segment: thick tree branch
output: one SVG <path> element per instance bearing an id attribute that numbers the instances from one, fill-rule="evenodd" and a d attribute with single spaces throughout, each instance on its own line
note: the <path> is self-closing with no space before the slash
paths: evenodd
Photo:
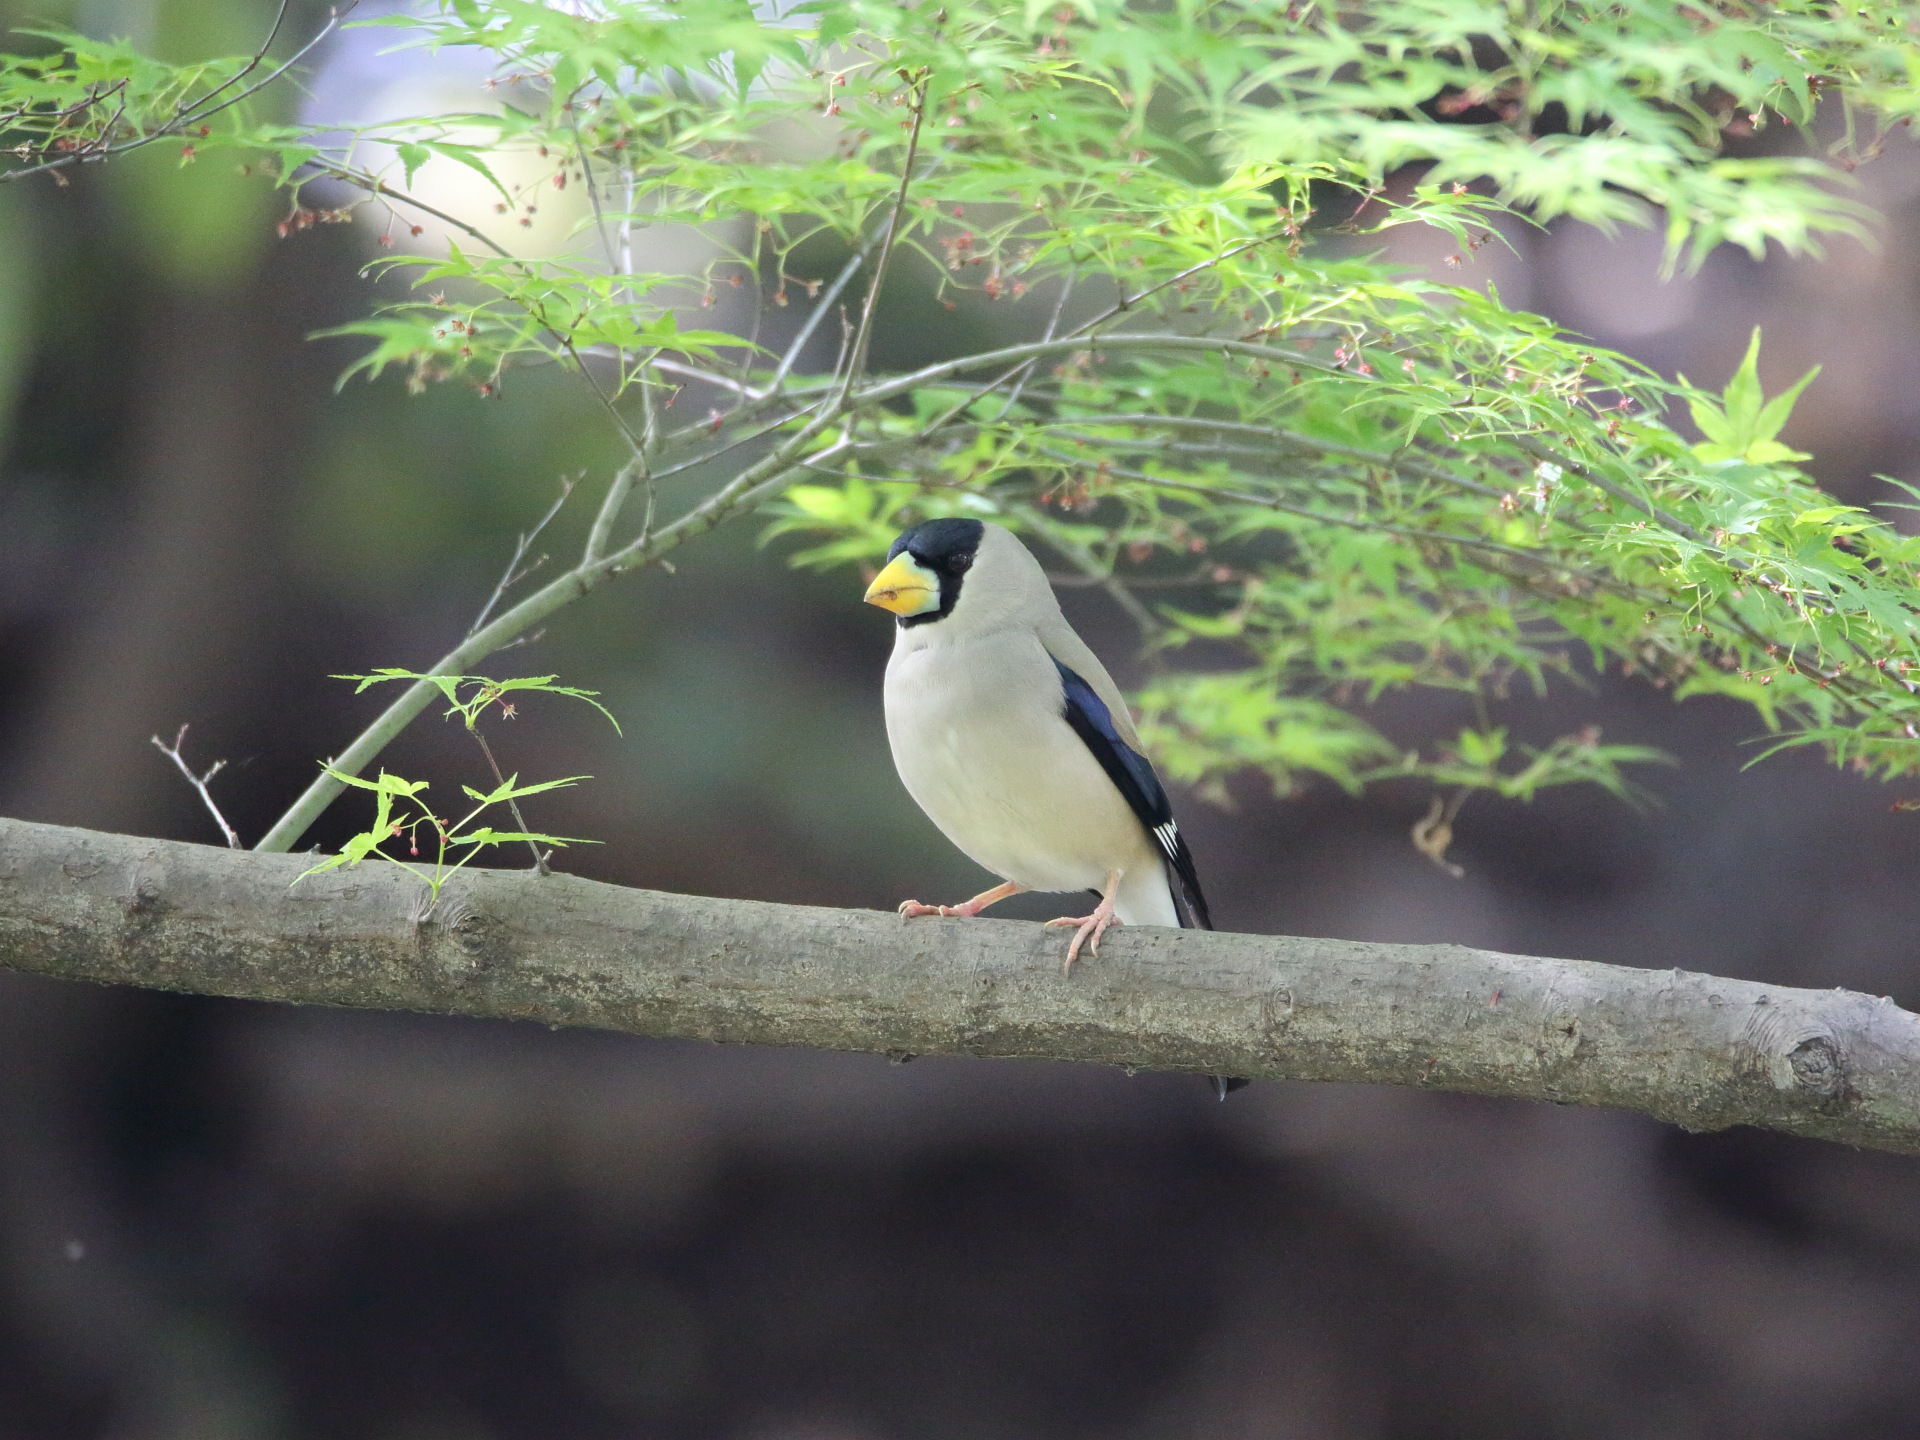
<path id="1" fill-rule="evenodd" d="M 423 886 L 395 868 L 372 863 L 291 883 L 306 860 L 0 820 L 0 966 L 58 977 L 277 1001 L 505 1017 L 662 1036 L 877 1052 L 1033 1057 L 1173 1071 L 1393 1084 L 1635 1110 L 1697 1130 L 1747 1124 L 1885 1150 L 1920 1154 L 1920 1017 L 1872 996 L 1441 946 L 1410 946 L 1143 928 L 1117 931 L 1067 978 L 1059 970 L 1061 939 L 1034 925 L 981 919 L 902 921 L 891 915 L 662 894 L 525 871 L 463 871 L 428 920 Z"/>

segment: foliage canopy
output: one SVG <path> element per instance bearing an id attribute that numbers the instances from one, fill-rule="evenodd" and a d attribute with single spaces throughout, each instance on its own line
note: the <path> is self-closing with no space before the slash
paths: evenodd
<path id="1" fill-rule="evenodd" d="M 1843 182 L 1920 108 L 1920 37 L 1907 4 L 1648 0 L 1383 0 L 1358 7 L 1256 0 L 801 0 L 450 0 L 423 15 L 375 18 L 402 45 L 482 51 L 495 69 L 494 108 L 363 126 L 270 122 L 249 97 L 284 68 L 259 55 L 172 68 L 115 43 L 41 31 L 0 69 L 8 180 L 68 171 L 141 144 L 177 140 L 279 179 L 296 229 L 318 216 L 315 181 L 407 230 L 430 225 L 449 242 L 383 261 L 417 282 L 409 298 L 346 328 L 371 342 L 353 373 L 497 389 L 518 365 L 557 364 L 579 375 L 629 445 L 577 565 L 484 626 L 433 668 L 457 675 L 562 604 L 723 521 L 759 512 L 814 565 L 870 562 L 906 523 L 942 513 L 996 517 L 1129 609 L 1157 655 L 1189 648 L 1140 695 L 1150 739 L 1175 777 L 1208 784 L 1251 766 L 1283 788 L 1312 773 L 1353 788 L 1392 775 L 1519 797 L 1578 780 L 1625 789 L 1620 767 L 1649 754 L 1583 733 L 1528 752 L 1484 721 L 1426 753 L 1402 751 L 1369 723 L 1362 703 L 1413 686 L 1495 695 L 1591 667 L 1637 669 L 1676 693 L 1744 700 L 1778 737 L 1888 776 L 1920 771 L 1915 539 L 1818 491 L 1777 437 L 1798 390 L 1762 395 L 1754 350 L 1721 395 L 1664 378 L 1481 292 L 1409 276 L 1373 255 L 1368 238 L 1400 225 L 1437 227 L 1468 255 L 1510 220 L 1663 225 L 1671 264 L 1695 265 L 1718 244 L 1802 252 L 1867 225 Z M 907 282 L 926 285 L 993 344 L 900 373 L 870 364 L 876 328 Z M 591 197 L 576 247 L 560 259 L 515 253 L 510 225 L 571 184 Z M 411 189 L 431 163 L 469 167 L 491 188 L 475 214 L 445 211 Z M 335 767 L 354 774 L 434 691 L 423 679 Z M 703 240 L 697 266 L 647 270 L 660 236 L 690 225 Z M 323 779 L 265 842 L 285 849 L 341 785 Z M 1670 421 L 1683 413 L 1706 438 L 1691 445 Z"/>

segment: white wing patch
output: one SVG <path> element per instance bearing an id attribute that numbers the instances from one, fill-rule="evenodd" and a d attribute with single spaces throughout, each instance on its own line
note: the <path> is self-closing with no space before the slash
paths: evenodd
<path id="1" fill-rule="evenodd" d="M 1177 826 L 1170 820 L 1153 828 L 1153 835 L 1166 857 L 1171 860 L 1177 856 L 1180 844 Z"/>

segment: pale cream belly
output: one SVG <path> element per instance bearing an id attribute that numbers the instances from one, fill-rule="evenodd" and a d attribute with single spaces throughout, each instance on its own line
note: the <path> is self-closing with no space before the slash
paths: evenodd
<path id="1" fill-rule="evenodd" d="M 990 872 L 1035 890 L 1098 890 L 1112 871 L 1159 871 L 1160 860 L 1136 816 L 1085 745 L 1060 716 L 1036 707 L 1007 703 L 1006 692 L 919 684 L 911 666 L 906 674 L 888 679 L 888 728 L 898 770 L 909 793 L 953 844 Z"/>

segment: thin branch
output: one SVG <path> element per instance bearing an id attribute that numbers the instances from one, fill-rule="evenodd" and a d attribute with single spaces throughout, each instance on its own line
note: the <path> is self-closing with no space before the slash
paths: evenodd
<path id="1" fill-rule="evenodd" d="M 723 445 L 658 470 L 654 478 L 663 480 L 704 466 L 757 440 L 764 439 L 819 406 L 822 402 L 817 400 L 812 404 L 778 417 L 759 428 L 740 435 Z"/>
<path id="2" fill-rule="evenodd" d="M 571 121 L 582 171 L 595 219 L 595 227 L 611 272 L 624 278 L 631 275 L 631 217 L 633 184 L 631 169 L 627 171 L 627 202 L 623 222 L 621 254 L 616 256 L 608 231 L 592 161 L 574 111 Z M 657 349 L 655 355 L 640 363 L 638 368 L 643 417 L 641 436 L 634 448 L 641 461 L 639 479 L 651 486 L 644 459 L 653 449 L 657 439 L 657 418 L 652 390 L 644 371 L 657 360 Z M 629 373 L 624 348 L 615 352 L 621 384 L 627 383 Z M 629 307 L 636 303 L 630 284 L 622 284 Z M 619 427 L 632 438 L 624 422 L 608 405 Z M 579 365 L 580 358 L 569 342 L 569 349 Z"/>
<path id="3" fill-rule="evenodd" d="M 1095 573 L 1054 571 L 1045 571 L 1049 582 L 1055 589 L 1075 589 L 1098 588 L 1109 582 L 1118 583 L 1129 593 L 1156 591 L 1190 590 L 1215 587 L 1221 582 L 1211 573 L 1196 572 L 1183 576 L 1132 576 L 1122 579 L 1110 572 Z"/>
<path id="4" fill-rule="evenodd" d="M 865 261 L 881 232 L 877 230 L 869 235 L 822 294 L 798 332 L 783 354 L 764 392 L 767 396 L 778 393 L 822 320 L 830 311 Z"/>
<path id="5" fill-rule="evenodd" d="M 908 373 L 873 382 L 850 398 L 855 405 L 865 406 L 902 395 L 927 384 L 971 371 L 1005 366 L 1013 362 L 1077 352 L 1114 353 L 1155 350 L 1232 355 L 1275 363 L 1351 381 L 1357 378 L 1329 362 L 1281 347 L 1227 338 L 1147 332 L 1118 332 L 1091 339 L 1073 336 L 1010 345 L 994 350 L 937 362 Z"/>
<path id="6" fill-rule="evenodd" d="M 1280 238 L 1283 232 L 1275 231 L 1245 241 L 1173 275 L 1130 297 L 1122 290 L 1121 297 L 1107 310 L 1076 327 L 1071 336 L 1086 336 L 1100 325 L 1130 310 L 1148 298 L 1258 246 Z"/>
<path id="7" fill-rule="evenodd" d="M 748 402 L 759 402 L 770 398 L 772 389 L 756 389 L 734 378 L 680 361 L 657 359 L 652 364 L 665 371 L 730 391 Z"/>
<path id="8" fill-rule="evenodd" d="M 838 400 L 842 404 L 863 370 L 872 339 L 879 300 L 898 241 L 916 164 L 924 116 L 927 80 L 924 74 L 910 84 L 912 98 L 910 102 L 911 116 L 906 153 L 902 164 L 900 180 L 866 293 L 861 314 L 848 355 Z"/>
<path id="9" fill-rule="evenodd" d="M 597 512 L 582 554 L 582 564 L 596 563 L 605 555 L 613 528 L 630 494 L 634 478 L 644 465 L 642 457 L 635 453 L 616 472 Z"/>
<path id="10" fill-rule="evenodd" d="M 1333 514 L 1287 503 L 1277 498 L 1155 475 L 1120 467 L 1108 467 L 1110 475 L 1159 488 L 1255 506 L 1317 522 L 1358 530 L 1388 534 L 1417 542 L 1441 544 L 1507 560 L 1538 576 L 1569 576 L 1594 587 L 1641 600 L 1657 600 L 1661 598 L 1609 575 L 1571 564 L 1556 556 L 1497 543 L 1473 536 L 1407 526 L 1365 517 Z M 1081 459 L 1057 451 L 1041 451 L 1049 457 L 1076 466 Z"/>
<path id="11" fill-rule="evenodd" d="M 757 389 L 734 378 L 679 360 L 658 359 L 652 363 L 661 370 L 735 393 L 745 402 L 742 406 L 727 412 L 721 418 L 728 423 L 754 413 L 756 408 L 813 391 L 826 392 L 835 387 L 831 376 L 815 376 L 779 392 L 770 387 Z M 711 428 L 712 421 L 692 424 L 677 432 L 671 432 L 662 438 L 663 444 L 698 430 Z M 594 354 L 590 348 L 582 353 Z"/>
<path id="12" fill-rule="evenodd" d="M 568 111 L 583 174 L 595 220 L 595 229 L 610 270 L 615 274 L 624 274 L 607 228 L 597 180 L 593 171 L 591 157 L 580 129 L 577 111 L 569 105 Z"/>
<path id="13" fill-rule="evenodd" d="M 1500 499 L 1505 491 L 1466 478 L 1420 457 L 1413 450 L 1375 451 L 1327 441 L 1281 427 L 1192 416 L 1143 412 L 1114 414 L 1061 414 L 1020 422 L 1032 429 L 1062 430 L 1070 426 L 1132 426 L 1193 430 L 1290 445 L 1305 450 L 1398 470 L 1488 498 Z M 930 425 L 918 435 L 862 445 L 863 454 L 887 445 L 917 443 L 933 429 Z M 1131 442 L 1066 431 L 1068 437 L 1125 447 Z M 967 434 L 999 421 L 990 422 L 971 421 L 946 430 L 946 434 Z M 1268 451 L 1232 451 L 1238 454 L 1272 454 Z"/>
<path id="14" fill-rule="evenodd" d="M 290 8 L 291 0 L 280 0 L 267 35 L 246 65 L 227 80 L 194 103 L 198 105 L 209 102 L 226 90 L 241 82 L 263 62 L 283 26 Z M 329 26 L 338 23 L 339 16 L 330 10 Z M 323 26 L 321 35 L 328 33 Z"/>
<path id="15" fill-rule="evenodd" d="M 518 537 L 514 552 L 493 591 L 467 631 L 469 637 L 483 626 L 508 589 L 538 569 L 540 560 L 522 570 L 521 565 L 532 545 L 563 508 L 578 482 L 578 476 L 562 480 L 560 494 L 535 526 Z"/>
<path id="16" fill-rule="evenodd" d="M 497 786 L 507 789 L 507 782 L 488 742 L 477 726 L 468 726 L 468 733 L 474 738 L 486 760 Z M 527 844 L 532 854 L 536 870 L 544 876 L 552 873 L 548 863 L 550 852 L 542 853 L 536 842 L 529 840 Z M 531 833 L 531 827 L 526 823 L 516 799 L 509 795 L 507 802 L 517 827 L 523 834 Z"/>
<path id="17" fill-rule="evenodd" d="M 431 217 L 479 242 L 504 259 L 517 260 L 515 255 L 475 226 L 396 188 L 369 172 L 357 169 L 345 160 L 319 158 L 308 162 L 308 167 L 318 171 L 321 177 L 340 180 L 379 197 L 397 202 Z"/>
<path id="18" fill-rule="evenodd" d="M 235 830 L 226 819 L 210 793 L 210 782 L 226 765 L 226 759 L 216 760 L 202 773 L 196 775 L 183 756 L 182 748 L 189 725 L 182 724 L 171 747 L 156 736 L 150 737 L 153 745 L 172 761 L 178 770 L 197 793 L 225 836 L 228 847 L 236 850 L 244 848 Z"/>
<path id="19" fill-rule="evenodd" d="M 855 328 L 848 315 L 845 304 L 838 306 L 838 316 L 841 335 L 831 374 L 838 387 L 853 347 Z"/>
<path id="20" fill-rule="evenodd" d="M 643 455 L 649 457 L 645 474 L 646 500 L 643 534 L 651 530 L 657 494 L 657 481 L 651 470 L 651 456 L 660 444 L 660 413 L 648 377 L 641 377 L 641 395 L 643 415 Z M 633 273 L 633 213 L 636 190 L 635 172 L 630 160 L 622 169 L 625 185 L 624 203 L 619 225 L 619 272 L 628 279 L 625 288 L 630 304 L 636 303 L 630 279 Z M 657 369 L 661 366 L 661 350 L 657 346 L 645 364 Z"/>
<path id="21" fill-rule="evenodd" d="M 765 498 L 792 483 L 793 474 L 803 466 L 796 452 L 817 437 L 826 422 L 824 416 L 790 439 L 763 460 L 750 467 L 709 498 L 656 533 L 647 544 L 638 542 L 603 563 L 617 573 L 645 562 L 661 550 L 708 531 L 735 515 L 751 508 Z M 851 450 L 851 441 L 844 437 L 804 458 L 815 465 Z"/>
<path id="22" fill-rule="evenodd" d="M 543 326 L 556 335 L 580 375 L 596 399 L 628 444 L 633 457 L 644 474 L 646 445 L 642 436 L 637 436 L 620 413 L 614 401 L 594 378 L 571 340 L 552 327 L 536 308 L 528 311 Z"/>
<path id="23" fill-rule="evenodd" d="M 328 21 L 305 45 L 251 86 L 219 104 L 203 109 L 207 102 L 258 69 L 280 29 L 289 7 L 289 0 L 283 0 L 267 38 L 243 68 L 212 91 L 177 110 L 173 118 L 152 131 L 117 145 L 102 145 L 73 152 L 28 168 L 0 172 L 0 185 L 77 165 L 98 163 L 182 133 L 214 115 L 240 103 L 286 75 L 333 31 L 357 5 L 357 0 L 330 11 Z"/>
<path id="24" fill-rule="evenodd" d="M 304 45 L 284 62 L 252 85 L 216 105 L 196 111 L 177 122 L 182 129 L 201 123 L 212 116 L 243 102 L 285 75 L 327 38 L 357 6 L 359 0 L 349 0 L 345 5 L 331 9 L 327 23 Z M 265 53 L 264 45 L 242 75 L 259 64 Z M 280 18 L 276 17 L 273 28 L 276 35 L 280 25 Z M 202 97 L 201 106 L 210 97 Z M 266 44 L 271 44 L 271 33 Z"/>
<path id="25" fill-rule="evenodd" d="M 1550 464 L 1555 465 L 1622 503 L 1638 510 L 1680 536 L 1719 553 L 1698 530 L 1662 508 L 1635 495 L 1579 462 L 1557 452 L 1526 435 L 1514 435 L 1507 437 L 1516 447 Z"/>
<path id="26" fill-rule="evenodd" d="M 765 283 L 760 258 L 765 249 L 764 237 L 756 233 L 756 245 L 753 261 L 749 267 L 753 280 L 753 306 L 746 335 L 737 338 L 742 340 L 736 378 L 743 384 L 751 377 L 756 356 L 760 353 L 759 338 L 764 323 L 767 301 L 765 293 Z M 779 282 L 785 284 L 783 274 Z"/>
<path id="27" fill-rule="evenodd" d="M 1042 338 L 1047 341 L 1055 338 L 1066 307 L 1075 287 L 1075 272 L 1069 271 L 1066 275 Z M 1004 420 L 1018 402 L 1039 362 L 1035 359 L 1018 368 L 1012 388 L 1007 395 L 997 418 Z"/>
<path id="28" fill-rule="evenodd" d="M 1124 413 L 1045 420 L 1036 423 L 1052 427 L 1063 423 L 1113 425 L 1161 425 L 1169 428 L 1199 430 L 1254 439 L 1275 440 L 1323 454 L 1404 471 L 1470 493 L 1498 499 L 1505 493 L 1497 488 L 1474 481 L 1424 459 L 1411 450 L 1377 451 L 1327 441 L 1281 427 L 1215 420 L 1204 417 Z"/>

